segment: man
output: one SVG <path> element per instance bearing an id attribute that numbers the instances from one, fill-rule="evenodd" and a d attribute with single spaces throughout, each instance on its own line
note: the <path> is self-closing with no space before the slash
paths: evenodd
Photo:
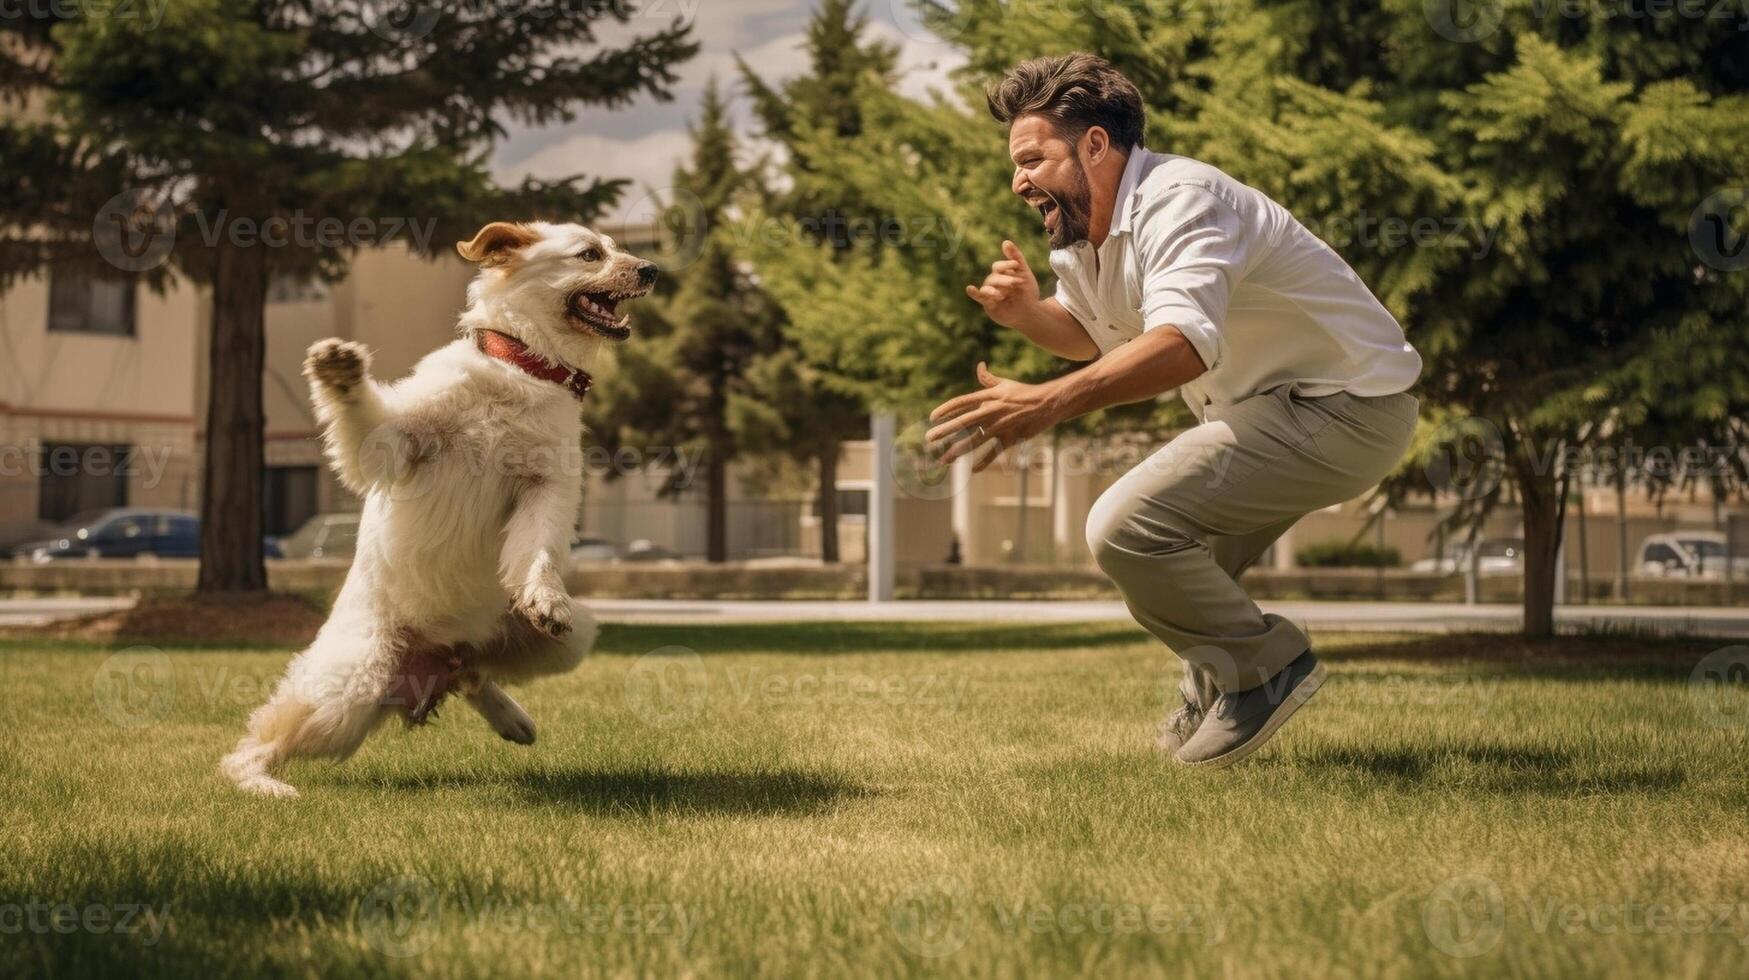
<path id="1" fill-rule="evenodd" d="M 1023 253 L 1010 241 L 982 284 L 966 288 L 991 318 L 1064 358 L 1093 363 L 1046 384 L 1030 385 L 998 378 L 979 364 L 981 390 L 950 400 L 934 411 L 929 436 L 945 462 L 976 451 L 979 469 L 1000 451 L 1068 418 L 1177 389 L 1200 421 L 1109 487 L 1090 513 L 1086 539 L 1101 569 L 1114 580 L 1136 620 L 1185 660 L 1184 703 L 1164 724 L 1159 746 L 1186 764 L 1222 767 L 1258 749 L 1317 689 L 1325 674 L 1299 627 L 1263 613 L 1235 581 L 1241 572 L 1304 514 L 1350 499 L 1374 486 L 1401 459 L 1416 423 L 1418 403 L 1407 393 L 1422 365 L 1397 322 L 1339 256 L 1272 200 L 1205 163 L 1143 149 L 1144 113 L 1138 89 L 1100 57 L 1075 54 L 1023 62 L 988 93 L 989 111 L 1008 128 L 1014 192 L 1040 212 L 1051 246 L 1056 295 L 1044 298 Z"/>

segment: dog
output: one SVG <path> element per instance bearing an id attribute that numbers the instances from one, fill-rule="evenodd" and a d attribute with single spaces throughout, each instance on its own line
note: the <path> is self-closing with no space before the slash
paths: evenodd
<path id="1" fill-rule="evenodd" d="M 621 249 L 609 238 L 577 224 L 489 223 L 457 250 L 479 269 L 468 291 L 457 340 L 425 356 L 408 377 L 388 385 L 370 378 L 370 350 L 355 342 L 328 338 L 309 347 L 304 366 L 328 461 L 343 486 L 364 498 L 355 557 L 330 615 L 309 647 L 298 654 L 219 769 L 248 793 L 292 797 L 298 791 L 275 774 L 287 760 L 304 757 L 347 758 L 386 718 L 422 725 L 449 694 L 459 694 L 505 739 L 524 745 L 535 742 L 534 721 L 499 685 L 569 671 L 590 651 L 597 631 L 589 612 L 571 599 L 563 583 L 581 490 L 581 449 L 580 400 L 601 347 L 630 337 L 629 319 L 617 307 L 652 290 L 657 267 Z"/>

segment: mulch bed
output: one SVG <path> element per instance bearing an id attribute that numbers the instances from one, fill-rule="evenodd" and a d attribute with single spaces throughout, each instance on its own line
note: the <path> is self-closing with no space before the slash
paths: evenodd
<path id="1" fill-rule="evenodd" d="M 273 594 L 203 597 L 187 596 L 143 598 L 133 608 L 86 616 L 44 625 L 0 630 L 2 637 L 71 639 L 105 643 L 134 643 L 158 645 L 266 645 L 300 647 L 310 643 L 327 614 L 302 596 Z"/>

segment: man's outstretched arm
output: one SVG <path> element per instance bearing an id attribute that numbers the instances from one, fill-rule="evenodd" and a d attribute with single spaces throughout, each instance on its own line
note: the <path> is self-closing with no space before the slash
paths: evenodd
<path id="1" fill-rule="evenodd" d="M 936 424 L 927 435 L 928 443 L 939 450 L 939 458 L 944 465 L 992 440 L 1004 448 L 1041 433 L 1056 423 L 1107 407 L 1151 398 L 1198 378 L 1207 368 L 1191 342 L 1174 326 L 1163 326 L 1150 330 L 1089 365 L 1049 382 L 1033 385 L 996 377 L 980 362 L 977 371 L 982 389 L 947 401 L 930 414 Z M 980 459 L 977 468 L 982 469 L 997 455 L 991 452 Z M 971 437 L 952 439 L 961 432 L 971 432 Z"/>

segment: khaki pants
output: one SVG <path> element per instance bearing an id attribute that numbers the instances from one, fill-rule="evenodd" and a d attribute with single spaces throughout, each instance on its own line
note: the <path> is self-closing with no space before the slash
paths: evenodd
<path id="1" fill-rule="evenodd" d="M 1122 477 L 1099 498 L 1088 517 L 1087 540 L 1098 565 L 1118 585 L 1134 618 L 1186 661 L 1185 695 L 1205 707 L 1217 692 L 1238 692 L 1261 685 L 1310 647 L 1299 627 L 1277 616 L 1263 614 L 1235 579 L 1298 519 L 1311 511 L 1352 499 L 1377 484 L 1397 464 L 1410 443 L 1418 412 L 1418 401 L 1407 393 L 1376 397 L 1339 394 L 1313 398 L 1298 394 L 1290 383 L 1208 412 L 1204 423 L 1180 435 Z"/>

